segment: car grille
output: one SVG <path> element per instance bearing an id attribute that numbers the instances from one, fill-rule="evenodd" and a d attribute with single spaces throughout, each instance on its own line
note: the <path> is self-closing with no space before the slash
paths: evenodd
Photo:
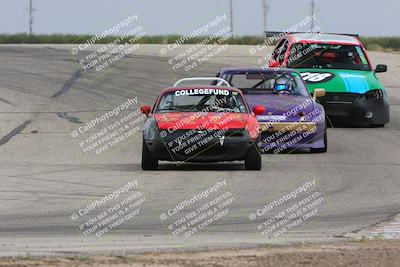
<path id="1" fill-rule="evenodd" d="M 217 138 L 221 136 L 232 137 L 242 137 L 246 136 L 245 130 L 243 129 L 237 129 L 221 130 L 217 130 L 211 129 L 213 130 L 177 130 L 167 134 L 163 139 L 170 141 L 179 138 L 184 139 L 193 137 L 199 135 L 203 138 L 205 138 L 209 136 L 213 136 Z"/>
<path id="2" fill-rule="evenodd" d="M 323 97 L 318 98 L 319 102 L 323 104 L 325 103 L 328 104 L 350 104 L 355 103 L 358 99 L 362 97 L 362 95 L 361 94 L 347 93 L 328 93 Z"/>
<path id="3" fill-rule="evenodd" d="M 244 129 L 237 130 L 235 129 L 228 130 L 178 130 L 171 133 L 164 137 L 162 137 L 162 141 L 168 150 L 169 149 L 173 153 L 187 157 L 198 155 L 200 153 L 203 155 L 209 154 L 212 155 L 219 151 L 220 154 L 225 153 L 227 148 L 223 145 L 225 141 L 225 138 L 240 140 L 246 137 L 246 133 Z"/>

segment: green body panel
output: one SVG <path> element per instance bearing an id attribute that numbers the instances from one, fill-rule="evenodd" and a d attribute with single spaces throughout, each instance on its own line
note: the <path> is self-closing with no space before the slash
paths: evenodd
<path id="1" fill-rule="evenodd" d="M 307 77 L 305 77 L 306 82 L 310 93 L 313 93 L 315 88 L 321 88 L 325 89 L 329 93 L 354 93 L 365 94 L 368 90 L 381 89 L 386 94 L 385 90 L 381 82 L 376 76 L 375 72 L 373 71 L 348 70 L 344 69 L 317 69 L 314 68 L 310 69 L 296 69 L 304 75 L 306 73 L 320 73 L 324 75 L 334 74 L 334 78 L 328 78 L 327 80 L 319 82 L 313 82 L 307 81 Z"/>

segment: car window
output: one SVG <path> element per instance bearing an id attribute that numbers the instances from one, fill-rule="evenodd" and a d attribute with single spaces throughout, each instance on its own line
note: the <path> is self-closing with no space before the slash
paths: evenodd
<path id="1" fill-rule="evenodd" d="M 279 54 L 278 55 L 276 59 L 281 64 L 283 64 L 285 57 L 288 47 L 289 42 L 287 41 L 289 40 L 285 40 L 282 45 L 278 51 Z"/>
<path id="2" fill-rule="evenodd" d="M 227 73 L 223 75 L 223 78 L 229 82 L 233 86 L 240 89 L 247 94 L 276 94 L 283 93 L 293 95 L 298 95 L 309 96 L 309 94 L 306 86 L 305 86 L 300 74 L 296 72 L 278 73 L 249 72 L 244 71 L 242 72 L 237 72 Z M 276 79 L 283 76 L 285 76 L 289 81 L 291 90 L 288 92 L 280 92 L 276 87 Z"/>
<path id="3" fill-rule="evenodd" d="M 244 88 L 264 89 L 273 88 L 273 84 L 274 79 L 266 79 L 265 82 L 261 83 L 260 82 L 264 78 L 260 77 L 259 79 L 248 79 L 246 73 L 243 73 L 239 74 L 231 75 L 230 80 L 230 84 L 235 87 L 237 88 L 246 89 Z"/>
<path id="4" fill-rule="evenodd" d="M 277 60 L 278 57 L 281 51 L 283 45 L 286 39 L 283 39 L 280 41 L 279 42 L 275 48 L 272 54 L 272 59 Z"/>
<path id="5" fill-rule="evenodd" d="M 371 70 L 366 56 L 361 46 L 351 45 L 318 44 L 294 44 L 290 52 L 289 62 L 288 66 L 294 68 L 309 68 L 340 69 L 363 70 Z"/>

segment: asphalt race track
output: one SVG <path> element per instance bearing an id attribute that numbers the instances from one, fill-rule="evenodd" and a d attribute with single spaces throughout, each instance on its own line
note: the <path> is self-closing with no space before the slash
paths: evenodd
<path id="1" fill-rule="evenodd" d="M 267 51 L 251 56 L 248 46 L 232 46 L 189 72 L 173 69 L 169 63 L 170 54 L 162 56 L 160 52 L 161 45 L 143 45 L 124 63 L 101 75 L 92 70 L 85 79 L 80 70 L 80 65 L 72 58 L 70 50 L 73 46 L 41 45 L 0 46 L 0 256 L 10 256 L 18 254 L 89 253 L 208 247 L 242 247 L 271 243 L 288 243 L 300 241 L 326 241 L 342 239 L 344 235 L 389 219 L 400 211 L 400 54 L 370 52 L 373 63 L 388 64 L 389 72 L 380 75 L 389 93 L 391 108 L 391 122 L 384 128 L 330 128 L 328 132 L 328 152 L 324 154 L 310 154 L 304 153 L 263 155 L 263 171 L 245 171 L 242 163 L 205 164 L 184 164 L 162 163 L 159 171 L 142 171 L 140 166 L 142 137 L 139 132 L 101 154 L 84 153 L 70 133 L 94 116 L 111 109 L 126 100 L 126 96 L 137 97 L 139 105 L 152 105 L 161 90 L 173 84 L 178 78 L 194 76 L 214 76 L 218 68 L 233 66 L 256 66 L 257 58 Z M 320 207 L 316 216 L 277 238 L 265 238 L 258 231 L 254 222 L 249 219 L 249 215 L 269 202 L 295 189 L 311 177 L 318 179 L 318 189 L 327 200 Z M 123 186 L 131 180 L 136 180 L 140 191 L 147 197 L 139 214 L 119 228 L 99 238 L 83 236 L 70 217 L 77 210 Z M 181 202 L 224 180 L 235 199 L 226 216 L 187 239 L 173 237 L 159 216 Z"/>

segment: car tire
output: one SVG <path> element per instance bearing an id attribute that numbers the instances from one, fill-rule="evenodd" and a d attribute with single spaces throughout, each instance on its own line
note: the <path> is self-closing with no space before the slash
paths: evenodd
<path id="1" fill-rule="evenodd" d="M 262 164 L 261 155 L 256 147 L 256 145 L 252 145 L 252 146 L 245 159 L 245 169 L 248 170 L 261 170 Z"/>
<path id="2" fill-rule="evenodd" d="M 154 158 L 153 157 L 150 152 L 144 140 L 143 139 L 142 146 L 142 157 L 141 166 L 143 170 L 157 170 L 158 166 L 158 160 Z"/>
<path id="3" fill-rule="evenodd" d="M 327 141 L 327 131 L 325 127 L 324 138 L 324 147 L 320 148 L 310 148 L 310 153 L 326 153 L 327 151 L 328 144 Z"/>

